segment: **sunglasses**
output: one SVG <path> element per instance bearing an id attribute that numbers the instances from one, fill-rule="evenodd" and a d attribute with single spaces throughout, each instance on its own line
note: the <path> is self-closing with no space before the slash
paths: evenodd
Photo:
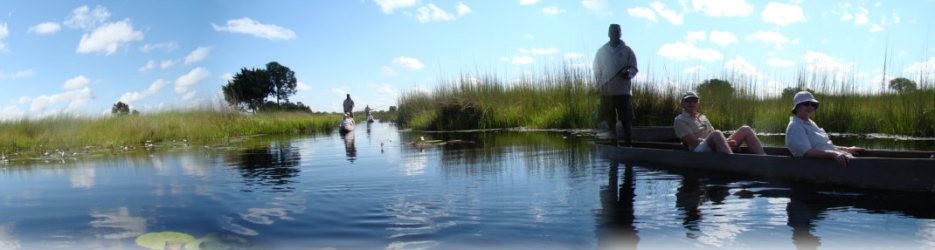
<path id="1" fill-rule="evenodd" d="M 815 102 L 803 102 L 805 103 L 801 103 L 800 105 L 807 106 L 809 106 L 813 107 L 817 109 L 819 107 L 819 103 Z"/>

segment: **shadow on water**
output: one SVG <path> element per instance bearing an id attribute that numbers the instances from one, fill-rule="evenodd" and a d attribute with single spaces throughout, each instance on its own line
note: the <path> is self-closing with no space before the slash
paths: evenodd
<path id="1" fill-rule="evenodd" d="M 894 214 L 919 219 L 935 219 L 935 195 L 900 192 L 848 189 L 797 183 L 775 182 L 754 177 L 732 174 L 691 170 L 660 166 L 652 166 L 648 168 L 682 177 L 675 195 L 675 206 L 679 212 L 682 224 L 686 231 L 685 238 L 696 239 L 703 233 L 700 225 L 709 216 L 723 216 L 722 212 L 712 208 L 724 203 L 728 199 L 753 199 L 782 198 L 787 199 L 785 210 L 787 219 L 786 224 L 791 230 L 793 243 L 797 249 L 819 249 L 822 245 L 821 234 L 816 233 L 816 225 L 826 219 L 829 213 L 836 211 L 857 209 L 870 214 Z"/>
<path id="2" fill-rule="evenodd" d="M 635 219 L 634 210 L 635 189 L 636 187 L 634 174 L 632 165 L 624 165 L 624 171 L 623 176 L 619 176 L 619 162 L 611 162 L 608 171 L 608 185 L 600 187 L 600 194 L 601 208 L 597 232 L 599 240 L 598 244 L 600 249 L 636 249 L 639 242 L 638 230 L 634 224 Z M 622 183 L 618 184 L 620 179 L 622 179 Z"/>
<path id="3" fill-rule="evenodd" d="M 298 148 L 291 145 L 290 141 L 274 141 L 265 146 L 255 146 L 241 150 L 236 153 L 231 154 L 227 154 L 228 162 L 236 166 L 244 180 L 248 185 L 253 184 L 292 189 L 288 186 L 292 181 L 292 179 L 298 176 L 300 171 L 299 164 L 301 158 L 300 153 Z M 252 189 L 243 189 L 248 191 Z"/>

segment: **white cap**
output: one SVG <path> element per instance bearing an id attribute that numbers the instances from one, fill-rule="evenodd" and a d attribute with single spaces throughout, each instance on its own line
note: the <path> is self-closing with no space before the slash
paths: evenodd
<path id="1" fill-rule="evenodd" d="M 814 98 L 813 94 L 807 91 L 800 91 L 795 94 L 793 100 L 793 112 L 795 108 L 795 107 L 800 104 L 806 102 L 810 102 L 819 103 L 819 101 L 818 100 Z"/>

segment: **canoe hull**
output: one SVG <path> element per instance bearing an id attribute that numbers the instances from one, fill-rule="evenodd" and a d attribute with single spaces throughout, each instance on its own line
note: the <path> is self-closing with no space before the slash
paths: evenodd
<path id="1" fill-rule="evenodd" d="M 747 154 L 737 154 L 729 155 L 709 153 L 696 153 L 671 148 L 621 147 L 599 144 L 600 152 L 606 158 L 623 162 L 658 164 L 668 166 L 701 170 L 737 173 L 783 180 L 868 189 L 935 193 L 935 159 L 925 158 L 860 157 L 851 160 L 847 167 L 842 167 L 834 159 L 796 158 L 784 155 L 774 155 L 762 156 Z"/>

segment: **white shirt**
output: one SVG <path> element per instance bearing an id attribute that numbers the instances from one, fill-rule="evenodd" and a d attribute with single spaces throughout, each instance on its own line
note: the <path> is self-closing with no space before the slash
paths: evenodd
<path id="1" fill-rule="evenodd" d="M 595 57 L 593 65 L 593 75 L 598 86 L 600 87 L 601 95 L 632 95 L 631 84 L 631 79 L 638 73 L 637 60 L 635 55 L 631 48 L 622 41 L 615 47 L 609 42 L 605 43 L 598 51 Z M 622 69 L 626 70 L 621 76 L 614 75 Z"/>
<path id="2" fill-rule="evenodd" d="M 785 144 L 788 148 L 794 157 L 802 157 L 811 149 L 815 149 L 824 151 L 836 149 L 826 132 L 811 120 L 804 120 L 793 115 L 790 117 L 790 121 L 786 129 Z"/>

